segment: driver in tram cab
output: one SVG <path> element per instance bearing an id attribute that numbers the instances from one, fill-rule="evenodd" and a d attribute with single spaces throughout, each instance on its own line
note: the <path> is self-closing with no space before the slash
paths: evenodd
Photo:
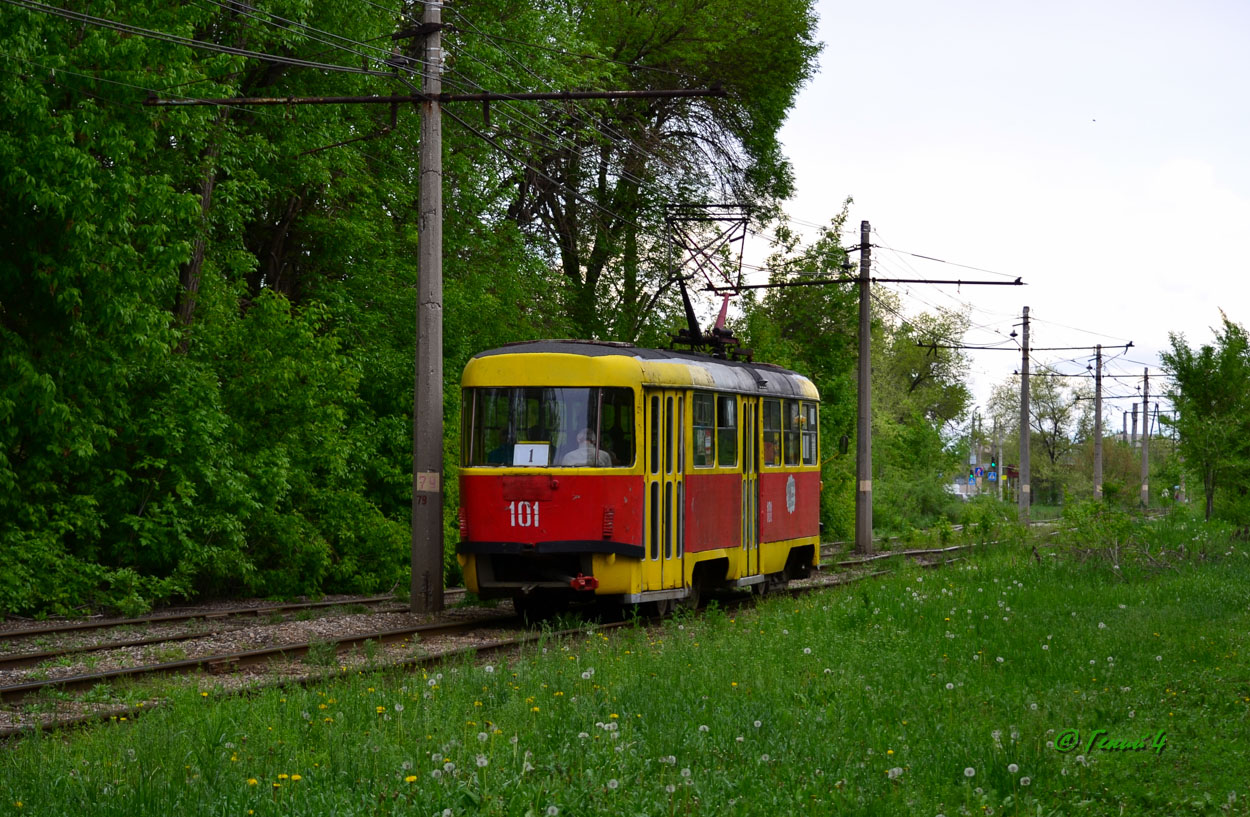
<path id="1" fill-rule="evenodd" d="M 611 466 L 611 460 L 608 453 L 599 449 L 596 444 L 596 436 L 593 430 L 586 428 L 577 433 L 578 447 L 564 455 L 561 461 L 562 466 Z"/>

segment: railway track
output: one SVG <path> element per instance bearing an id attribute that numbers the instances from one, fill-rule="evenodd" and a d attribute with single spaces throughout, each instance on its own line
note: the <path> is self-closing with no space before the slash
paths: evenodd
<path id="1" fill-rule="evenodd" d="M 148 711 L 160 701 L 157 679 L 193 674 L 213 680 L 204 687 L 222 684 L 233 689 L 254 689 L 262 685 L 316 682 L 337 674 L 347 665 L 391 669 L 427 665 L 468 653 L 484 654 L 513 649 L 539 638 L 575 634 L 584 628 L 559 632 L 522 630 L 518 617 L 493 613 L 455 621 L 429 622 L 355 633 L 332 638 L 287 643 L 255 649 L 229 651 L 99 671 L 73 672 L 57 677 L 29 678 L 0 685 L 0 716 L 0 738 L 15 735 L 34 727 L 65 726 Z M 37 710 L 80 695 L 99 697 L 100 689 L 124 689 L 146 683 L 153 684 L 151 692 L 140 693 L 144 703 L 81 706 L 66 713 L 42 713 Z M 827 574 L 787 588 L 786 593 L 796 596 L 889 574 L 890 570 L 859 569 L 854 572 Z M 312 652 L 319 651 L 322 665 L 328 655 L 332 667 L 313 668 L 306 662 Z M 930 551 L 918 550 L 907 553 L 914 558 L 946 554 L 958 547 Z M 726 601 L 731 608 L 753 603 L 749 594 Z M 636 623 L 632 621 L 594 624 L 597 631 Z M 24 717 L 24 708 L 33 702 L 36 711 Z M 420 645 L 423 654 L 413 654 L 412 645 Z M 870 559 L 849 566 L 858 569 Z M 159 636 L 143 642 L 159 642 Z M 16 673 L 0 671 L 0 677 Z M 387 652 L 397 646 L 400 652 Z"/>
<path id="2" fill-rule="evenodd" d="M 162 613 L 147 616 L 121 619 L 102 618 L 79 621 L 67 621 L 41 626 L 13 626 L 0 632 L 0 645 L 17 639 L 78 633 L 114 628 L 137 627 L 198 621 L 217 621 L 235 618 L 296 614 L 303 612 L 368 605 L 392 603 L 393 610 L 407 609 L 397 603 L 393 594 L 344 599 L 330 601 L 269 604 L 240 607 L 225 607 L 218 609 L 201 609 Z M 446 604 L 451 605 L 462 600 L 465 592 L 463 588 L 449 588 L 445 593 Z"/>

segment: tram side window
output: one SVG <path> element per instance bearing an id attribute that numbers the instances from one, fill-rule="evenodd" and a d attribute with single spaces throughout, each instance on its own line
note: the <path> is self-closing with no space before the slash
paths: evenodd
<path id="1" fill-rule="evenodd" d="M 784 461 L 786 465 L 798 465 L 800 452 L 800 406 L 798 402 L 793 400 L 786 400 L 784 407 L 784 431 L 785 440 Z"/>
<path id="2" fill-rule="evenodd" d="M 782 462 L 781 417 L 781 401 L 773 399 L 762 400 L 763 416 L 762 432 L 763 438 L 763 464 L 767 466 L 780 466 Z"/>
<path id="3" fill-rule="evenodd" d="M 602 389 L 601 434 L 600 447 L 608 452 L 613 466 L 628 466 L 633 464 L 635 445 L 635 419 L 633 393 L 627 389 Z"/>
<path id="4" fill-rule="evenodd" d="M 715 420 L 715 406 L 713 394 L 695 393 L 692 397 L 693 453 L 693 465 L 697 467 L 709 467 L 715 465 L 714 442 Z"/>
<path id="5" fill-rule="evenodd" d="M 815 403 L 804 402 L 801 404 L 802 410 L 801 418 L 802 424 L 802 463 L 807 466 L 816 464 L 818 457 L 818 426 L 817 407 Z"/>
<path id="6" fill-rule="evenodd" d="M 720 467 L 731 467 L 737 465 L 737 424 L 736 397 L 731 395 L 718 395 L 717 400 L 717 462 Z"/>

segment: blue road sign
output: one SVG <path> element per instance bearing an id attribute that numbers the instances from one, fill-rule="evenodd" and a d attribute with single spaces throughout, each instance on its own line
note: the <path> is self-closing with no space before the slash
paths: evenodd
<path id="1" fill-rule="evenodd" d="M 987 477 L 988 477 L 988 481 L 992 482 L 996 482 L 998 478 L 997 472 L 993 471 L 989 471 Z"/>

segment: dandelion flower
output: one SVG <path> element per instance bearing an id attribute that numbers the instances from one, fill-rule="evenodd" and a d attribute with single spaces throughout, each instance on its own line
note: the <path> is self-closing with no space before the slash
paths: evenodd
<path id="1" fill-rule="evenodd" d="M 485 742 L 489 739 L 489 735 L 485 732 L 478 732 L 477 738 L 479 742 Z"/>
<path id="2" fill-rule="evenodd" d="M 709 731 L 709 727 L 705 724 L 701 724 L 698 728 L 699 733 L 700 732 L 707 732 Z"/>
<path id="3" fill-rule="evenodd" d="M 966 778 L 971 778 L 975 776 L 976 772 L 975 768 L 971 767 L 966 767 L 964 770 L 964 774 Z"/>
<path id="4" fill-rule="evenodd" d="M 689 778 L 691 775 L 691 770 L 688 768 L 683 768 L 680 773 L 683 778 Z"/>
<path id="5" fill-rule="evenodd" d="M 676 788 L 674 784 L 668 784 L 665 788 L 666 792 L 671 794 L 675 792 Z"/>
<path id="6" fill-rule="evenodd" d="M 761 754 L 760 760 L 761 762 L 765 762 L 766 763 L 770 761 L 770 755 L 766 753 L 762 755 Z"/>
<path id="7" fill-rule="evenodd" d="M 954 685 L 952 682 L 948 682 L 945 686 L 947 690 L 952 690 L 954 689 Z"/>
<path id="8" fill-rule="evenodd" d="M 810 655 L 812 651 L 810 647 L 805 647 L 802 652 L 806 655 Z"/>
<path id="9" fill-rule="evenodd" d="M 1010 763 L 1007 768 L 1010 774 L 1015 774 L 1018 770 L 1018 765 L 1014 763 Z"/>
<path id="10" fill-rule="evenodd" d="M 559 813 L 559 808 L 554 805 L 549 805 L 546 810 L 546 814 L 549 817 L 556 817 Z"/>
<path id="11" fill-rule="evenodd" d="M 1026 776 L 1021 778 L 1019 782 L 1022 787 L 1026 787 L 1030 785 L 1032 779 Z"/>
<path id="12" fill-rule="evenodd" d="M 414 783 L 418 778 L 414 775 L 409 775 L 404 778 L 404 782 L 410 783 Z"/>
<path id="13" fill-rule="evenodd" d="M 476 755 L 476 763 L 479 768 L 484 768 L 489 764 L 489 760 L 486 755 L 482 754 Z"/>
<path id="14" fill-rule="evenodd" d="M 755 720 L 753 726 L 758 729 L 762 726 L 762 721 L 760 720 Z"/>
<path id="15" fill-rule="evenodd" d="M 254 786 L 258 784 L 258 780 L 255 778 L 249 778 L 247 781 L 247 785 L 252 786 Z"/>
<path id="16" fill-rule="evenodd" d="M 610 790 L 614 790 L 618 788 L 619 784 L 618 780 L 614 779 L 607 780 L 607 788 Z"/>

